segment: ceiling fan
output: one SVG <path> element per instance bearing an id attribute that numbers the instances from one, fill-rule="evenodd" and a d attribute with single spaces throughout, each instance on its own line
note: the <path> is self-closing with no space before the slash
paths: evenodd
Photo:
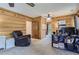
<path id="1" fill-rule="evenodd" d="M 24 3 L 26 4 L 30 6 L 30 7 L 34 7 L 36 5 L 33 3 Z M 8 3 L 10 7 L 14 7 L 16 5 L 13 3 Z"/>
<path id="2" fill-rule="evenodd" d="M 42 17 L 48 19 L 46 18 L 51 18 L 52 16 L 52 14 L 48 14 L 50 13 L 42 15 Z"/>

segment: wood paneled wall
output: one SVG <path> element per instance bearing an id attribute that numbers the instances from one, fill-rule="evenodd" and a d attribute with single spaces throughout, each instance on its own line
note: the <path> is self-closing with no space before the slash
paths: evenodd
<path id="1" fill-rule="evenodd" d="M 41 18 L 41 22 L 40 27 L 41 25 L 40 29 L 40 33 L 41 39 L 45 37 L 46 36 L 47 26 L 46 19 L 42 17 Z"/>
<path id="2" fill-rule="evenodd" d="M 51 25 L 52 23 L 52 32 L 56 32 L 57 29 L 58 31 L 58 21 L 61 20 L 65 20 L 66 22 L 66 27 L 75 27 L 74 16 L 75 15 L 69 15 L 67 16 L 61 16 L 52 18 Z"/>
<path id="3" fill-rule="evenodd" d="M 41 17 L 37 17 L 33 19 L 32 26 L 32 37 L 35 38 L 40 39 L 44 37 L 45 37 L 46 33 L 46 19 L 45 19 Z"/>
<path id="4" fill-rule="evenodd" d="M 20 30 L 24 33 L 22 34 L 26 34 L 26 21 L 31 21 L 32 19 L 32 18 L 25 16 L 12 12 L 2 9 L 0 9 L 0 35 L 5 35 L 9 37 L 11 37 L 11 33 L 15 30 Z"/>

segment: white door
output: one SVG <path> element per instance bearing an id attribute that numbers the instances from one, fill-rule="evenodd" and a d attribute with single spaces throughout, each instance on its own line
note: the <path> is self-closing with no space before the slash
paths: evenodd
<path id="1" fill-rule="evenodd" d="M 32 22 L 30 21 L 26 21 L 26 34 L 30 34 L 32 37 Z"/>

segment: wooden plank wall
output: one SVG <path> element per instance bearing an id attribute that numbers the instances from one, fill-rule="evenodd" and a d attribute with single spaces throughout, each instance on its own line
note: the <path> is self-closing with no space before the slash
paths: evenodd
<path id="1" fill-rule="evenodd" d="M 44 38 L 45 38 L 46 34 L 47 26 L 46 19 L 42 17 L 41 18 L 41 22 L 40 27 L 41 25 L 40 29 L 40 33 L 41 39 Z"/>
<path id="2" fill-rule="evenodd" d="M 16 13 L 10 12 L 6 10 L 0 9 L 0 35 L 4 35 L 10 37 L 11 37 L 11 33 L 15 30 L 20 30 L 24 33 L 22 34 L 26 34 L 26 21 L 31 21 L 32 19 L 32 18 L 21 15 Z"/>
<path id="3" fill-rule="evenodd" d="M 42 27 L 45 25 L 46 25 L 46 19 L 40 16 L 41 17 L 36 17 L 33 19 L 32 26 L 32 37 L 37 39 L 41 39 L 41 38 L 45 37 L 46 33 L 46 27 Z"/>
<path id="4" fill-rule="evenodd" d="M 61 16 L 52 18 L 51 25 L 52 23 L 52 32 L 56 32 L 57 29 L 58 31 L 58 20 L 65 20 L 66 22 L 66 27 L 75 27 L 74 16 L 75 15 L 69 15 L 65 16 Z"/>

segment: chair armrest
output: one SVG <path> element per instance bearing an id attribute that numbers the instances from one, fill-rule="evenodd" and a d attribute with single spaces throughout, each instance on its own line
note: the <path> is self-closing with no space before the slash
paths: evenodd
<path id="1" fill-rule="evenodd" d="M 23 35 L 26 36 L 31 38 L 31 37 L 30 33 L 29 35 Z"/>

